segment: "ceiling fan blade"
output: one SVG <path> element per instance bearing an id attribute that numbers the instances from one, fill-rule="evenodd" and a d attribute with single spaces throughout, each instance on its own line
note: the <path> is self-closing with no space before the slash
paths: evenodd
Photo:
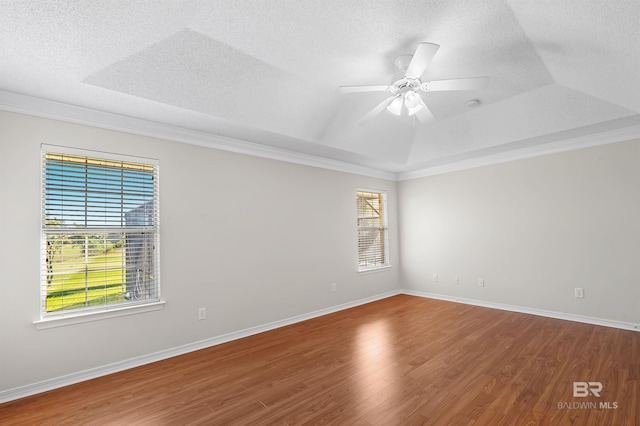
<path id="1" fill-rule="evenodd" d="M 359 120 L 356 124 L 360 126 L 364 125 L 383 111 L 395 98 L 395 96 L 391 96 L 386 99 L 379 104 L 368 113 Z"/>
<path id="2" fill-rule="evenodd" d="M 420 43 L 414 54 L 405 74 L 406 77 L 416 79 L 420 77 L 427 67 L 438 50 L 440 46 L 432 43 Z"/>
<path id="3" fill-rule="evenodd" d="M 338 90 L 343 93 L 348 93 L 369 92 L 384 91 L 388 90 L 389 86 L 385 86 L 379 85 L 376 86 L 372 85 L 364 85 L 362 86 L 341 86 Z"/>
<path id="4" fill-rule="evenodd" d="M 433 115 L 422 99 L 419 100 L 420 104 L 424 107 L 416 111 L 414 115 L 416 116 L 421 123 L 426 123 L 434 120 L 435 119 Z"/>
<path id="5" fill-rule="evenodd" d="M 426 91 L 441 91 L 464 90 L 476 90 L 484 88 L 489 85 L 489 77 L 473 77 L 471 78 L 465 78 L 440 80 L 424 82 L 422 86 L 426 86 Z"/>

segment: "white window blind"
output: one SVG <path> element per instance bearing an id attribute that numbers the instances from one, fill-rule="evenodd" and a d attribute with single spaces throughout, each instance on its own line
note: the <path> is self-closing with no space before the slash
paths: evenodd
<path id="1" fill-rule="evenodd" d="M 387 214 L 386 194 L 381 192 L 375 192 L 357 191 L 357 216 L 358 238 L 358 254 L 359 270 L 366 270 L 389 266 Z"/>
<path id="2" fill-rule="evenodd" d="M 156 161 L 135 159 L 81 155 L 77 151 L 54 147 L 43 147 L 42 162 L 42 280 L 41 303 L 43 316 L 82 310 L 105 310 L 115 306 L 158 301 L 160 296 L 158 253 L 159 226 L 158 221 L 158 166 Z"/>

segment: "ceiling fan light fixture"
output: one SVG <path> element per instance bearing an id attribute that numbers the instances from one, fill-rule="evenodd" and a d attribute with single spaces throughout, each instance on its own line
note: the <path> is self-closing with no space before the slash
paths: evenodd
<path id="1" fill-rule="evenodd" d="M 407 91 L 404 96 L 405 100 L 405 105 L 409 108 L 416 107 L 414 106 L 419 105 L 420 101 L 420 96 L 414 91 Z"/>
<path id="2" fill-rule="evenodd" d="M 387 110 L 392 113 L 399 116 L 400 115 L 402 110 L 403 100 L 401 96 L 396 96 L 396 98 L 387 106 Z"/>
<path id="3" fill-rule="evenodd" d="M 407 91 L 405 94 L 405 105 L 408 111 L 408 115 L 410 116 L 414 114 L 423 108 L 423 103 L 421 98 L 419 94 L 414 91 Z"/>

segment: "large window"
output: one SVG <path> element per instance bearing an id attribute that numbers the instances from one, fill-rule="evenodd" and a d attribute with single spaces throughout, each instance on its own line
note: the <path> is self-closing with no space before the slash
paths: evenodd
<path id="1" fill-rule="evenodd" d="M 158 250 L 158 178 L 157 161 L 83 152 L 59 147 L 43 146 L 42 169 L 43 188 L 42 195 L 42 274 L 41 311 L 44 316 L 91 310 L 103 311 L 118 306 L 159 301 Z"/>
<path id="2" fill-rule="evenodd" d="M 389 266 L 387 214 L 386 194 L 381 192 L 357 191 L 357 216 L 358 238 L 358 259 L 360 271 L 369 270 Z"/>

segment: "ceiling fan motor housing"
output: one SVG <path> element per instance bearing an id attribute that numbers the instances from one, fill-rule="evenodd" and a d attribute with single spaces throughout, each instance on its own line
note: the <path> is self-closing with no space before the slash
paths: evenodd
<path id="1" fill-rule="evenodd" d="M 389 89 L 391 93 L 395 95 L 399 94 L 403 94 L 409 91 L 416 91 L 421 89 L 421 80 L 407 77 L 404 77 L 392 83 Z"/>

